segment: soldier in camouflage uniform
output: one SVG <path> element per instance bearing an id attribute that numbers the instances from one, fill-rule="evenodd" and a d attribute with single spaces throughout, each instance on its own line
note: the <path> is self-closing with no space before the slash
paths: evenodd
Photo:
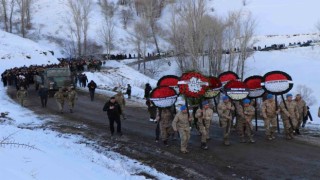
<path id="1" fill-rule="evenodd" d="M 295 128 L 297 124 L 297 120 L 299 119 L 299 114 L 298 107 L 296 102 L 292 100 L 292 94 L 287 94 L 286 96 L 287 100 L 285 100 L 286 105 L 282 101 L 280 105 L 281 117 L 283 121 L 285 132 L 285 138 L 288 140 L 293 139 L 293 135 Z M 291 118 L 292 124 L 291 126 L 290 120 Z M 292 126 L 293 124 L 293 128 Z"/>
<path id="2" fill-rule="evenodd" d="M 267 97 L 267 98 L 262 104 L 262 108 L 261 106 L 262 111 L 262 115 L 264 119 L 265 134 L 267 139 L 270 140 L 271 140 L 275 139 L 275 135 L 277 127 L 277 114 L 278 114 L 280 110 L 278 109 L 276 109 L 276 103 L 274 99 L 272 94 L 268 94 Z"/>
<path id="3" fill-rule="evenodd" d="M 76 100 L 78 99 L 76 90 L 75 90 L 74 86 L 71 86 L 68 92 L 68 101 L 70 113 L 73 113 L 73 109 L 75 104 L 75 100 Z"/>
<path id="4" fill-rule="evenodd" d="M 54 95 L 55 100 L 56 98 L 56 102 L 58 106 L 58 108 L 60 113 L 63 113 L 63 110 L 65 99 L 67 96 L 63 90 L 63 88 L 60 88 L 59 91 L 57 91 Z"/>
<path id="5" fill-rule="evenodd" d="M 163 142 L 165 146 L 168 146 L 168 140 L 169 136 L 173 133 L 172 127 L 172 123 L 174 116 L 173 118 L 173 113 L 170 108 L 162 108 L 158 110 L 157 114 L 157 118 L 156 118 L 159 123 L 160 127 L 161 137 Z"/>
<path id="6" fill-rule="evenodd" d="M 123 120 L 126 119 L 125 114 L 125 105 L 126 103 L 125 98 L 122 92 L 120 91 L 114 96 L 118 104 L 120 105 L 122 113 L 122 118 Z"/>
<path id="7" fill-rule="evenodd" d="M 246 141 L 244 135 L 245 137 L 245 132 L 246 122 L 245 120 L 243 106 L 242 107 L 241 102 L 237 101 L 233 104 L 235 105 L 236 115 L 236 128 L 240 137 L 240 141 L 241 143 L 245 143 Z"/>
<path id="8" fill-rule="evenodd" d="M 223 102 L 219 103 L 218 108 L 217 108 L 221 124 L 221 126 L 223 129 L 223 134 L 224 144 L 228 146 L 229 145 L 230 145 L 229 139 L 230 129 L 232 118 L 232 112 L 233 112 L 235 108 L 234 107 L 230 101 L 228 96 L 224 96 L 223 98 Z"/>
<path id="9" fill-rule="evenodd" d="M 208 101 L 204 101 L 202 104 L 203 108 L 197 110 L 195 116 L 198 120 L 197 124 L 199 128 L 199 130 L 201 134 L 201 148 L 204 149 L 208 149 L 207 144 L 207 140 L 211 139 L 210 138 L 209 133 L 211 132 L 209 131 L 212 119 L 213 114 L 213 110 L 209 108 L 209 104 Z"/>
<path id="10" fill-rule="evenodd" d="M 175 117 L 172 123 L 173 130 L 176 132 L 178 131 L 180 135 L 181 141 L 181 152 L 184 153 L 184 154 L 189 152 L 187 149 L 188 142 L 190 138 L 190 127 L 189 123 L 192 121 L 192 117 L 188 114 L 186 106 L 181 106 L 180 111 Z"/>
<path id="11" fill-rule="evenodd" d="M 299 116 L 297 125 L 295 130 L 297 134 L 301 134 L 300 133 L 299 129 L 303 121 L 303 120 L 307 115 L 308 110 L 307 107 L 306 103 L 302 98 L 300 94 L 297 94 L 295 100 L 297 104 L 298 108 Z"/>
<path id="12" fill-rule="evenodd" d="M 237 123 L 242 124 L 242 134 L 246 134 L 248 136 L 250 144 L 255 142 L 253 138 L 253 134 L 252 129 L 253 129 L 252 120 L 255 114 L 255 108 L 250 104 L 250 100 L 249 99 L 245 99 L 241 102 L 243 102 L 243 120 L 245 120 L 240 123 L 240 122 Z"/>
<path id="13" fill-rule="evenodd" d="M 18 91 L 17 90 L 16 96 L 19 101 L 19 103 L 22 104 L 20 105 L 24 107 L 25 105 L 25 100 L 28 95 L 28 94 L 24 87 L 22 85 Z"/>

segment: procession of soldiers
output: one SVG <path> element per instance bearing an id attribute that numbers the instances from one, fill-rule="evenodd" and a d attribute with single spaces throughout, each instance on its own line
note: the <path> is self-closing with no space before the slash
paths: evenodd
<path id="1" fill-rule="evenodd" d="M 231 131 L 236 130 L 239 137 L 239 143 L 255 143 L 254 134 L 254 130 L 252 122 L 255 116 L 255 109 L 252 100 L 246 99 L 239 101 L 232 101 L 229 97 L 224 95 L 220 99 L 220 103 L 215 107 L 211 106 L 210 102 L 206 100 L 202 101 L 201 105 L 194 107 L 183 105 L 178 108 L 178 114 L 175 107 L 165 108 L 156 108 L 150 98 L 151 86 L 147 82 L 144 96 L 150 117 L 150 121 L 157 123 L 156 132 L 156 143 L 161 139 L 165 146 L 169 146 L 168 142 L 169 138 L 178 136 L 181 142 L 180 153 L 188 153 L 188 144 L 190 137 L 190 132 L 195 128 L 200 137 L 199 140 L 200 147 L 205 150 L 209 148 L 207 142 L 211 140 L 210 133 L 210 129 L 213 122 L 214 113 L 217 113 L 219 117 L 219 125 L 222 130 L 221 139 L 225 146 L 229 146 Z M 278 105 L 274 99 L 274 95 L 270 94 L 266 94 L 260 109 L 261 113 L 260 115 L 264 121 L 265 135 L 266 140 L 271 141 L 276 140 L 277 120 L 278 115 L 281 117 L 284 128 L 284 136 L 286 140 L 291 140 L 295 136 L 300 134 L 300 126 L 305 127 L 307 117 L 310 113 L 305 102 L 300 94 L 293 95 L 289 93 L 286 96 L 286 100 Z M 2 81 L 4 86 L 15 86 L 17 89 L 16 97 L 21 106 L 25 106 L 25 102 L 28 97 L 28 88 L 34 83 L 32 77 L 37 74 L 39 69 L 55 66 L 61 67 L 70 65 L 64 61 L 59 64 L 43 66 L 33 66 L 9 69 L 2 73 Z M 115 96 L 111 97 L 106 103 L 102 109 L 107 112 L 110 127 L 111 135 L 115 134 L 114 123 L 117 123 L 117 133 L 122 136 L 121 121 L 126 119 L 125 109 L 126 101 L 123 93 L 119 90 Z M 73 114 L 76 101 L 78 97 L 75 84 L 68 87 L 61 88 L 53 95 L 60 113 L 64 113 L 64 107 L 67 103 L 69 112 Z M 41 107 L 46 109 L 48 98 L 48 89 L 42 85 L 37 89 L 41 102 Z M 88 85 L 81 84 L 81 87 L 88 87 L 90 94 L 91 101 L 94 101 L 94 90 L 98 87 L 92 79 Z M 128 83 L 127 93 L 129 90 L 128 98 L 131 98 L 131 87 Z M 85 79 L 85 84 L 89 80 Z M 192 109 L 191 113 L 189 109 Z"/>

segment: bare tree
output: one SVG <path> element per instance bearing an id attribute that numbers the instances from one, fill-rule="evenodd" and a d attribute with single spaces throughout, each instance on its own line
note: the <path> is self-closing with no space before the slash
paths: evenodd
<path id="1" fill-rule="evenodd" d="M 1 6 L 0 10 L 2 10 L 3 21 L 5 26 L 5 31 L 8 32 L 9 32 L 9 24 L 8 20 L 9 22 L 8 13 L 8 9 L 7 11 L 8 5 L 8 1 L 6 0 L 1 0 Z"/>
<path id="2" fill-rule="evenodd" d="M 297 85 L 296 90 L 297 94 L 300 94 L 301 96 L 305 101 L 308 106 L 311 106 L 315 104 L 316 103 L 316 99 L 313 94 L 313 90 L 305 85 Z"/>
<path id="3" fill-rule="evenodd" d="M 138 61 L 140 61 L 140 58 L 143 58 L 144 62 L 143 63 L 143 73 L 146 73 L 146 64 L 145 60 L 147 48 L 149 43 L 150 43 L 150 39 L 152 35 L 151 36 L 151 31 L 148 25 L 143 21 L 138 21 L 140 22 L 136 22 L 134 26 L 134 32 L 129 33 L 131 34 L 131 36 L 130 41 L 134 44 L 138 55 Z M 140 70 L 140 62 L 138 65 L 138 70 Z"/>
<path id="4" fill-rule="evenodd" d="M 112 18 L 113 18 L 118 8 L 118 7 L 115 3 L 111 2 L 110 2 L 107 0 L 100 0 L 100 4 L 102 11 L 103 14 L 105 19 Z"/>
<path id="5" fill-rule="evenodd" d="M 204 51 L 205 32 L 204 23 L 204 18 L 206 14 L 206 8 L 205 0 L 186 0 L 186 1 L 183 8 L 184 10 L 179 13 L 180 17 L 182 21 L 186 26 L 185 32 L 186 34 L 185 45 L 191 59 L 192 65 L 193 66 L 195 70 L 201 70 L 199 69 L 199 65 L 198 63 L 200 55 L 202 55 Z"/>
<path id="6" fill-rule="evenodd" d="M 106 53 L 108 54 L 108 58 L 111 53 L 111 49 L 112 51 L 114 48 L 114 30 L 115 24 L 112 18 L 108 18 L 110 19 L 106 20 L 106 24 L 103 25 L 102 28 L 101 32 L 104 42 L 107 52 Z"/>
<path id="7" fill-rule="evenodd" d="M 253 18 L 251 13 L 249 12 L 246 14 L 242 13 L 242 11 L 238 11 L 240 12 L 237 12 L 237 17 L 239 17 L 239 36 L 237 37 L 239 49 L 240 50 L 239 55 L 237 66 L 237 73 L 240 74 L 241 79 L 242 81 L 244 76 L 245 62 L 249 56 L 250 57 L 254 53 L 251 49 L 256 42 L 253 38 L 256 26 L 256 22 Z"/>
<path id="8" fill-rule="evenodd" d="M 78 0 L 76 1 L 72 0 L 68 0 L 68 7 L 70 10 L 72 16 L 72 20 L 70 21 L 69 28 L 70 29 L 72 33 L 71 34 L 75 36 L 77 44 L 77 55 L 79 56 L 88 54 L 86 52 L 88 44 L 88 37 L 89 21 L 89 17 L 92 10 L 92 0 Z"/>
<path id="9" fill-rule="evenodd" d="M 128 9 L 130 8 L 126 9 L 122 9 L 120 13 L 121 21 L 122 25 L 123 23 L 123 28 L 126 29 L 127 29 L 127 25 L 133 20 L 133 13 L 132 9 Z"/>
<path id="10" fill-rule="evenodd" d="M 214 76 L 218 76 L 223 70 L 222 66 L 223 50 L 223 42 L 225 41 L 224 36 L 223 34 L 225 29 L 225 25 L 223 20 L 218 18 L 212 17 L 207 16 L 208 31 L 206 39 L 206 47 L 208 54 L 208 58 L 209 64 L 208 68 L 209 68 L 208 74 Z"/>

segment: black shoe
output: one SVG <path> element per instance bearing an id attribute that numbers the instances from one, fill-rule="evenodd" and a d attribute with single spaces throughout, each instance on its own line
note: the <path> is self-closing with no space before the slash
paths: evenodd
<path id="1" fill-rule="evenodd" d="M 118 132 L 118 135 L 121 136 L 123 135 L 122 132 Z"/>
<path id="2" fill-rule="evenodd" d="M 163 141 L 163 143 L 167 148 L 169 146 L 167 141 L 165 141 L 167 140 Z"/>
<path id="3" fill-rule="evenodd" d="M 300 135 L 300 133 L 299 129 L 296 129 L 295 131 L 297 135 Z"/>
<path id="4" fill-rule="evenodd" d="M 201 148 L 205 150 L 209 149 L 207 148 L 209 147 L 205 144 L 207 143 L 201 143 Z"/>

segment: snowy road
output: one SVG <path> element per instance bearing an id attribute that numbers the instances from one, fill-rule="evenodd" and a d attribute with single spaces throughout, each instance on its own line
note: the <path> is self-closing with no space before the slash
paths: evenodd
<path id="1" fill-rule="evenodd" d="M 106 115 L 102 110 L 106 97 L 98 96 L 94 102 L 90 101 L 87 93 L 79 93 L 79 99 L 73 114 L 67 112 L 61 115 L 57 112 L 57 108 L 53 98 L 49 100 L 48 108 L 44 109 L 40 107 L 40 101 L 33 89 L 30 89 L 30 95 L 27 107 L 39 114 L 40 116 L 57 115 L 57 118 L 50 122 L 46 122 L 47 126 L 42 128 L 48 128 L 67 133 L 78 134 L 88 139 L 88 145 L 92 146 L 99 152 L 110 149 L 138 160 L 167 174 L 178 178 L 189 179 L 209 178 L 226 179 L 283 179 L 287 178 L 294 179 L 320 179 L 320 173 L 318 170 L 320 167 L 320 146 L 311 144 L 305 140 L 309 139 L 315 142 L 318 138 L 314 131 L 311 137 L 302 135 L 291 141 L 286 141 L 282 136 L 271 142 L 264 140 L 264 131 L 260 131 L 254 136 L 257 141 L 255 144 L 240 144 L 235 132 L 233 132 L 230 147 L 223 147 L 221 139 L 221 130 L 214 123 L 211 133 L 212 140 L 209 143 L 209 151 L 204 151 L 199 148 L 200 142 L 200 137 L 195 135 L 196 133 L 192 132 L 190 147 L 190 153 L 185 155 L 179 153 L 179 141 L 169 141 L 170 147 L 165 147 L 160 143 L 154 143 L 154 134 L 155 124 L 149 122 L 147 112 L 145 108 L 131 106 L 126 109 L 128 119 L 123 122 L 123 128 L 124 136 L 115 138 L 110 137 Z M 9 89 L 9 96 L 14 97 L 14 89 Z"/>

